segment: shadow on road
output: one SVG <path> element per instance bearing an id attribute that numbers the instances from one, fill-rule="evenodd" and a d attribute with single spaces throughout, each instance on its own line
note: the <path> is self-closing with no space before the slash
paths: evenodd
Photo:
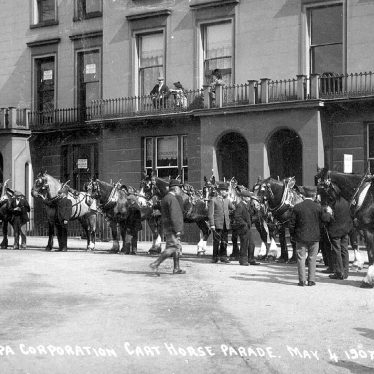
<path id="1" fill-rule="evenodd" d="M 332 365 L 343 368 L 347 369 L 352 373 L 362 374 L 366 374 L 373 373 L 374 370 L 373 367 L 369 367 L 355 362 L 349 361 L 340 361 L 336 363 L 331 363 Z"/>
<path id="2" fill-rule="evenodd" d="M 355 330 L 361 333 L 361 335 L 367 338 L 374 340 L 374 331 L 373 329 L 363 328 L 355 328 Z"/>

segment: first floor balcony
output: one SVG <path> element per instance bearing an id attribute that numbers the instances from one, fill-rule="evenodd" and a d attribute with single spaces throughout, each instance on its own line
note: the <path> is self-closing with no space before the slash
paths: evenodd
<path id="1" fill-rule="evenodd" d="M 296 103 L 317 100 L 325 101 L 369 97 L 374 95 L 374 73 L 340 74 L 326 73 L 322 75 L 315 74 L 310 76 L 299 75 L 295 78 L 283 80 L 275 80 L 264 78 L 257 80 L 249 80 L 245 83 L 222 86 L 216 86 L 213 91 L 211 86 L 206 86 L 202 89 L 187 91 L 172 90 L 168 96 L 163 98 L 156 98 L 149 95 L 95 100 L 87 107 L 61 108 L 48 111 L 32 111 L 28 118 L 32 131 L 40 131 L 68 129 L 85 123 L 87 124 L 109 120 L 120 120 L 141 117 L 150 117 L 164 115 L 177 115 L 181 113 L 193 113 L 206 110 L 213 111 L 223 108 L 227 109 L 231 107 L 244 106 L 253 107 L 275 103 Z"/>

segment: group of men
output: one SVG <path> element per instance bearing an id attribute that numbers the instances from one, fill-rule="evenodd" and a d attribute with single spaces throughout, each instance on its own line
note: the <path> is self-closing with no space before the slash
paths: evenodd
<path id="1" fill-rule="evenodd" d="M 30 206 L 25 196 L 17 191 L 10 191 L 8 192 L 9 198 L 3 200 L 3 205 L 8 204 L 7 211 L 7 217 L 13 228 L 14 232 L 14 242 L 13 249 L 27 249 L 27 234 L 26 225 L 29 220 Z M 55 218 L 55 222 L 59 247 L 58 251 L 67 251 L 68 222 L 72 214 L 72 204 L 71 200 L 67 198 L 67 194 L 61 193 L 60 198 L 56 201 Z"/>
<path id="2" fill-rule="evenodd" d="M 234 229 L 240 237 L 240 247 L 239 264 L 243 266 L 254 265 L 258 264 L 254 258 L 255 245 L 250 231 L 251 225 L 251 217 L 245 200 L 239 195 L 235 204 L 235 206 L 228 197 L 228 191 L 229 187 L 228 183 L 220 182 L 217 187 L 217 194 L 210 199 L 208 205 L 208 215 L 210 228 L 213 233 L 213 252 L 212 263 L 230 263 L 227 253 L 228 236 L 229 230 Z M 151 268 L 157 271 L 160 264 L 169 257 L 173 257 L 174 261 L 174 265 L 173 274 L 185 274 L 184 270 L 180 269 L 179 263 L 179 259 L 182 247 L 181 244 L 181 236 L 183 233 L 183 203 L 180 196 L 181 192 L 181 186 L 178 180 L 172 179 L 169 184 L 169 191 L 161 201 L 161 214 L 163 227 L 166 240 L 166 245 L 165 249 L 156 260 L 150 264 Z"/>
<path id="3" fill-rule="evenodd" d="M 320 204 L 316 202 L 316 194 L 315 189 L 309 189 L 305 188 L 306 194 L 305 200 L 294 206 L 290 224 L 290 233 L 293 234 L 296 241 L 299 286 L 315 286 L 316 260 L 322 238 L 325 243 L 328 242 L 326 251 L 322 249 L 326 264 L 329 267 L 323 272 L 330 273 L 329 278 L 337 280 L 343 280 L 348 278 L 349 268 L 348 237 L 349 233 L 353 231 L 353 223 L 350 215 L 349 204 L 343 197 L 339 197 L 333 202 L 323 202 Z M 308 267 L 308 276 L 306 276 L 306 263 Z M 306 252 L 308 257 L 306 262 Z"/>

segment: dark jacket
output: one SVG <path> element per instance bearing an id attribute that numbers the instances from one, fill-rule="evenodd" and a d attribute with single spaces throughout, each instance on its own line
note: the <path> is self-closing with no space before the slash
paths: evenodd
<path id="1" fill-rule="evenodd" d="M 10 208 L 12 217 L 12 219 L 15 217 L 20 217 L 22 225 L 28 223 L 29 219 L 28 213 L 30 212 L 30 207 L 28 203 L 28 202 L 24 196 L 20 196 L 22 197 L 19 197 L 17 202 L 17 197 L 12 197 L 10 204 Z M 16 210 L 15 211 L 16 208 L 20 208 Z"/>
<path id="2" fill-rule="evenodd" d="M 335 201 L 335 205 L 332 207 L 333 211 L 333 215 L 328 214 L 328 222 L 327 227 L 329 234 L 330 238 L 339 238 L 347 234 L 352 230 L 353 226 L 352 217 L 351 219 L 349 203 L 343 198 L 341 197 Z"/>
<path id="3" fill-rule="evenodd" d="M 223 229 L 224 221 L 226 224 L 226 228 L 230 230 L 230 216 L 229 218 L 230 209 L 233 209 L 232 203 L 230 202 L 228 198 L 223 199 L 219 196 L 212 198 L 209 202 L 208 209 L 208 213 L 209 223 L 210 227 L 215 226 L 216 229 Z"/>
<path id="4" fill-rule="evenodd" d="M 165 84 L 164 83 L 161 87 L 161 89 L 159 89 L 159 84 L 156 84 L 153 88 L 150 93 L 151 96 L 156 96 L 159 98 L 166 98 L 170 95 L 170 91 L 167 85 Z"/>
<path id="5" fill-rule="evenodd" d="M 318 242 L 320 239 L 320 223 L 322 219 L 322 209 L 320 205 L 310 199 L 305 199 L 304 201 L 294 206 L 290 221 L 290 232 L 295 236 L 295 240 L 301 242 Z"/>
<path id="6" fill-rule="evenodd" d="M 61 224 L 63 224 L 64 220 L 69 221 L 72 215 L 72 202 L 70 199 L 66 198 L 60 198 L 62 199 L 58 200 L 57 207 L 57 222 Z"/>
<path id="7" fill-rule="evenodd" d="M 165 233 L 174 233 L 174 234 L 178 233 L 182 234 L 183 232 L 184 221 L 183 218 L 183 212 L 179 201 L 173 193 L 169 192 L 164 197 L 161 202 L 161 215 L 163 228 Z"/>
<path id="8" fill-rule="evenodd" d="M 251 225 L 251 218 L 246 204 L 242 201 L 238 203 L 234 211 L 232 219 L 232 226 L 231 226 L 233 230 L 237 230 L 238 232 L 242 231 L 246 229 L 250 229 Z"/>

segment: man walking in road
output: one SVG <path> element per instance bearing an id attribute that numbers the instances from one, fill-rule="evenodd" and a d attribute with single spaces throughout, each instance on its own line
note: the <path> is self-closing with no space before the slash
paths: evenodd
<path id="1" fill-rule="evenodd" d="M 184 224 L 182 207 L 177 197 L 181 194 L 181 189 L 180 182 L 173 178 L 169 183 L 169 191 L 161 201 L 161 218 L 163 227 L 163 231 L 166 237 L 166 243 L 165 250 L 160 255 L 157 260 L 150 264 L 149 266 L 157 272 L 160 264 L 169 257 L 173 257 L 174 265 L 173 274 L 185 274 L 184 270 L 180 269 L 179 263 L 179 259 L 182 247 L 181 244 L 181 236 L 183 233 Z"/>

